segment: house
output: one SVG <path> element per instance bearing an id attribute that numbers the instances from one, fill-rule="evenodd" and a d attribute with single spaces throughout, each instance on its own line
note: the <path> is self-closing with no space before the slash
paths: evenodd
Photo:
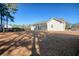
<path id="1" fill-rule="evenodd" d="M 7 25 L 1 25 L 0 23 L 0 32 L 4 31 L 2 30 L 5 29 L 6 30 L 7 29 Z M 8 29 L 11 30 L 12 30 L 12 26 L 10 25 L 8 25 Z"/>
<path id="2" fill-rule="evenodd" d="M 54 19 L 52 18 L 47 21 L 39 23 L 34 24 L 31 26 L 31 30 L 42 30 L 55 31 L 64 31 L 65 29 L 65 21 L 58 19 Z"/>
<path id="3" fill-rule="evenodd" d="M 7 25 L 5 23 L 4 28 L 7 28 L 7 27 L 8 26 L 8 28 L 11 28 L 13 27 L 11 25 Z"/>

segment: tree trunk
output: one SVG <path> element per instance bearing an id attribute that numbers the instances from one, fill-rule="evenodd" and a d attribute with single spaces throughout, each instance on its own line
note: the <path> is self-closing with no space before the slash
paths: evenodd
<path id="1" fill-rule="evenodd" d="M 8 32 L 8 16 L 6 16 L 6 28 Z"/>
<path id="2" fill-rule="evenodd" d="M 2 24 L 2 14 L 1 16 L 1 26 Z"/>
<path id="3" fill-rule="evenodd" d="M 2 19 L 3 21 L 2 16 L 2 11 L 1 13 L 1 31 L 3 31 L 3 28 Z"/>
<path id="4" fill-rule="evenodd" d="M 3 22 L 2 20 L 3 26 L 3 32 L 5 32 L 5 17 L 3 15 Z"/>

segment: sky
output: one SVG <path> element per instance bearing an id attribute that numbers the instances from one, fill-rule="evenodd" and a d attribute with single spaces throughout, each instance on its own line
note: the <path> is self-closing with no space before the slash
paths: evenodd
<path id="1" fill-rule="evenodd" d="M 79 4 L 77 3 L 18 3 L 17 6 L 18 11 L 16 13 L 14 16 L 15 16 L 15 20 L 14 18 L 15 22 L 12 24 L 31 24 L 35 23 L 49 20 L 49 18 L 63 18 L 67 21 L 73 24 L 75 23 L 79 23 Z"/>

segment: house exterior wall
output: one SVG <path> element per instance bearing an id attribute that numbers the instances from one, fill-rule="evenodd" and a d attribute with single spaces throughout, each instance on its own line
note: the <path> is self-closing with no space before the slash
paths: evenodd
<path id="1" fill-rule="evenodd" d="M 31 26 L 31 30 L 47 30 L 47 26 L 43 26 L 39 25 L 40 26 L 37 25 L 35 26 Z"/>
<path id="2" fill-rule="evenodd" d="M 12 26 L 10 25 L 8 25 L 8 28 L 12 28 Z M 4 25 L 4 28 L 7 28 L 7 25 Z"/>
<path id="3" fill-rule="evenodd" d="M 55 20 L 51 20 L 47 22 L 47 30 L 50 31 L 50 30 L 57 31 L 64 31 L 65 29 L 65 23 L 61 23 Z"/>
<path id="4" fill-rule="evenodd" d="M 47 30 L 47 25 L 41 25 L 39 30 Z"/>
<path id="5" fill-rule="evenodd" d="M 51 20 L 47 22 L 47 25 L 39 25 L 31 26 L 31 30 L 42 30 L 55 31 L 64 31 L 65 29 L 65 23 L 60 23 L 59 21 L 53 20 Z"/>
<path id="6" fill-rule="evenodd" d="M 35 30 L 35 27 L 37 26 L 31 26 L 31 30 Z"/>

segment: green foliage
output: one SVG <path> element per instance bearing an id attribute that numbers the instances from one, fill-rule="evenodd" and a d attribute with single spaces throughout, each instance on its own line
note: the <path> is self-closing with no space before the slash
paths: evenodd
<path id="1" fill-rule="evenodd" d="M 3 22 L 4 19 L 5 21 L 8 29 L 8 22 L 9 20 L 13 22 L 14 22 L 14 18 L 13 14 L 15 14 L 17 10 L 16 5 L 17 4 L 7 3 L 0 3 L 0 15 L 1 25 L 4 25 Z"/>
<path id="2" fill-rule="evenodd" d="M 68 22 L 66 22 L 66 29 L 71 29 L 72 24 Z"/>
<path id="3" fill-rule="evenodd" d="M 79 23 L 75 23 L 77 24 L 73 24 L 71 28 L 73 29 L 71 30 L 79 30 Z"/>
<path id="4" fill-rule="evenodd" d="M 60 20 L 64 21 L 66 25 L 65 29 L 71 29 L 72 24 L 64 19 L 65 18 L 60 18 Z"/>
<path id="5" fill-rule="evenodd" d="M 17 8 L 15 3 L 5 3 L 5 6 L 8 8 L 9 12 L 13 13 L 14 15 L 18 9 Z"/>
<path id="6" fill-rule="evenodd" d="M 26 25 L 24 24 L 20 25 L 15 24 L 11 25 L 12 27 L 13 28 L 21 28 L 26 29 L 24 30 L 30 29 L 31 24 L 30 26 L 30 24 Z"/>

